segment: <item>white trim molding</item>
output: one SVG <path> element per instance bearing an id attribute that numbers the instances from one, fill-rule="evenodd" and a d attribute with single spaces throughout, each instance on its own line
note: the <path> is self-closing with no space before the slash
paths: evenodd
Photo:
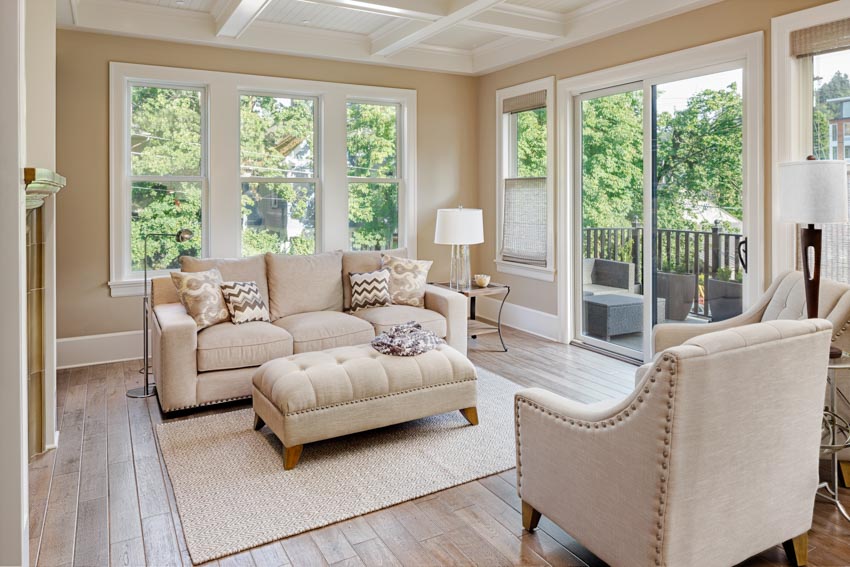
<path id="1" fill-rule="evenodd" d="M 112 297 L 139 296 L 144 291 L 140 273 L 130 270 L 129 247 L 130 235 L 129 161 L 127 149 L 129 114 L 128 88 L 137 83 L 198 89 L 204 93 L 202 115 L 204 148 L 200 176 L 203 185 L 202 214 L 202 255 L 216 257 L 240 257 L 242 228 L 240 210 L 241 184 L 250 178 L 240 177 L 240 94 L 249 93 L 311 98 L 315 101 L 315 149 L 316 177 L 311 179 L 291 178 L 292 182 L 310 182 L 316 186 L 316 251 L 350 249 L 348 217 L 348 175 L 346 155 L 346 103 L 353 101 L 368 101 L 398 105 L 399 178 L 392 180 L 398 184 L 399 217 L 398 222 L 399 246 L 408 248 L 411 257 L 416 257 L 417 230 L 416 219 L 417 186 L 416 141 L 417 94 L 415 90 L 283 78 L 189 69 L 111 62 L 110 67 L 110 269 L 109 286 Z M 165 275 L 167 271 L 149 271 L 149 277 Z"/>
<path id="2" fill-rule="evenodd" d="M 496 91 L 496 194 L 497 213 L 496 218 L 496 257 L 494 261 L 499 272 L 546 281 L 554 281 L 556 268 L 555 255 L 555 179 L 557 175 L 556 166 L 557 162 L 555 141 L 556 133 L 556 115 L 555 76 L 540 79 L 505 88 Z M 547 155 L 546 186 L 547 194 L 547 253 L 546 266 L 533 266 L 504 260 L 501 252 L 503 229 L 505 180 L 509 175 L 508 170 L 511 159 L 516 157 L 505 131 L 514 131 L 503 111 L 503 101 L 510 98 L 540 91 L 546 91 L 547 145 L 546 149 Z"/>
<path id="3" fill-rule="evenodd" d="M 143 356 L 142 331 L 128 331 L 104 334 L 57 339 L 57 354 L 58 368 L 71 368 L 90 365 L 141 359 Z"/>
<path id="4" fill-rule="evenodd" d="M 810 99 L 812 86 L 804 81 L 804 73 L 808 72 L 808 60 L 794 58 L 790 52 L 790 35 L 794 31 L 846 18 L 850 12 L 850 0 L 839 0 L 827 4 L 773 18 L 771 22 L 771 130 L 772 134 L 771 171 L 772 189 L 771 194 L 772 226 L 771 275 L 773 279 L 784 271 L 795 269 L 796 244 L 795 237 L 795 224 L 776 222 L 779 217 L 777 191 L 773 190 L 777 185 L 779 162 L 803 159 L 812 151 L 812 141 L 808 130 L 812 112 L 811 105 L 804 102 Z"/>
<path id="5" fill-rule="evenodd" d="M 559 81 L 557 106 L 559 153 L 558 195 L 562 196 L 558 206 L 559 231 L 558 236 L 558 311 L 560 323 L 559 340 L 568 342 L 580 336 L 580 317 L 574 316 L 581 303 L 581 270 L 576 269 L 582 256 L 581 241 L 580 149 L 575 141 L 578 119 L 575 109 L 576 101 L 586 93 L 623 90 L 624 86 L 633 84 L 635 89 L 644 91 L 644 108 L 651 102 L 651 85 L 737 68 L 743 69 L 744 147 L 744 223 L 746 235 L 749 239 L 748 275 L 745 285 L 745 304 L 755 301 L 764 290 L 764 253 L 763 104 L 763 33 L 757 32 L 746 35 L 659 56 Z M 652 182 L 648 148 L 651 144 L 649 112 L 644 110 L 644 183 L 647 187 Z M 644 356 L 648 356 L 651 324 L 651 310 L 645 310 L 644 339 Z M 651 199 L 645 191 L 644 204 L 644 227 L 651 224 Z M 644 250 L 651 250 L 651 231 L 644 231 Z M 646 255 L 643 268 L 647 274 L 652 267 L 651 257 Z M 643 293 L 652 295 L 651 280 L 647 278 Z"/>
<path id="6" fill-rule="evenodd" d="M 506 302 L 502 311 L 502 325 L 510 327 L 553 341 L 558 341 L 559 333 L 559 321 L 557 315 Z M 501 300 L 490 297 L 479 297 L 476 305 L 478 317 L 495 322 L 498 318 Z"/>

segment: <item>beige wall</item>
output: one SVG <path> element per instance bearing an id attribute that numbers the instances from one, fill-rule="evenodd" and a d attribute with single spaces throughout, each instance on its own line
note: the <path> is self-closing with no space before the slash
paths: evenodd
<path id="1" fill-rule="evenodd" d="M 485 229 L 485 243 L 474 248 L 475 272 L 497 274 L 493 259 L 495 255 L 496 192 L 495 137 L 495 93 L 497 89 L 552 75 L 559 79 L 575 76 L 708 43 L 759 31 L 765 32 L 764 90 L 765 142 L 765 203 L 769 205 L 765 213 L 765 236 L 762 249 L 766 259 L 766 282 L 770 280 L 770 168 L 770 18 L 821 4 L 826 0 L 727 0 L 720 3 L 546 56 L 481 77 L 479 83 L 478 123 L 479 129 L 479 206 L 484 209 Z M 511 302 L 549 313 L 557 313 L 557 284 L 499 273 L 494 279 L 512 284 Z"/>
<path id="2" fill-rule="evenodd" d="M 141 302 L 138 298 L 111 298 L 109 292 L 109 232 L 108 63 L 112 61 L 169 66 L 412 89 L 417 89 L 418 200 L 417 204 L 418 256 L 435 260 L 433 277 L 447 278 L 448 248 L 432 244 L 436 209 L 440 207 L 476 204 L 477 173 L 477 78 L 312 59 L 60 30 L 57 39 L 58 102 L 57 117 L 57 169 L 68 178 L 68 186 L 58 197 L 58 336 L 62 338 L 140 329 Z"/>

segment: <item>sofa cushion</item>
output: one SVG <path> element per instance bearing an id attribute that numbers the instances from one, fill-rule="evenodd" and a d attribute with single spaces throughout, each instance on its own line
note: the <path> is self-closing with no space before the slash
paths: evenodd
<path id="1" fill-rule="evenodd" d="M 411 321 L 415 321 L 421 324 L 424 329 L 434 332 L 438 336 L 442 338 L 446 336 L 447 325 L 445 317 L 439 313 L 426 309 L 404 305 L 389 305 L 389 306 L 364 309 L 353 313 L 353 315 L 367 321 L 373 325 L 376 334 L 386 331 L 393 326 Z"/>
<path id="2" fill-rule="evenodd" d="M 344 252 L 342 259 L 343 303 L 344 310 L 349 310 L 351 307 L 351 285 L 348 275 L 353 272 L 357 273 L 370 272 L 381 269 L 381 254 L 388 254 L 394 256 L 406 258 L 408 253 L 406 248 L 383 251 L 366 251 Z"/>
<path id="3" fill-rule="evenodd" d="M 266 263 L 263 255 L 250 256 L 252 257 L 223 259 L 219 258 L 206 258 L 202 259 L 189 256 L 180 256 L 181 272 L 197 272 L 216 268 L 220 271 L 223 281 L 252 281 L 256 283 L 267 306 L 269 305 L 269 291 L 266 272 Z"/>
<path id="4" fill-rule="evenodd" d="M 342 311 L 343 303 L 342 266 L 342 251 L 334 251 L 319 254 L 299 256 L 266 253 L 266 268 L 268 275 L 271 317 L 272 321 L 295 314 L 322 311 Z"/>
<path id="5" fill-rule="evenodd" d="M 219 324 L 200 331 L 197 337 L 197 365 L 200 372 L 258 366 L 272 359 L 291 355 L 293 351 L 293 337 L 284 329 L 266 322 L 250 322 L 237 325 L 228 322 Z"/>
<path id="6" fill-rule="evenodd" d="M 370 342 L 375 337 L 375 332 L 371 324 L 364 320 L 341 312 L 331 311 L 317 311 L 286 316 L 275 321 L 274 325 L 283 328 L 293 336 L 293 350 L 295 354 L 343 346 L 357 345 Z"/>

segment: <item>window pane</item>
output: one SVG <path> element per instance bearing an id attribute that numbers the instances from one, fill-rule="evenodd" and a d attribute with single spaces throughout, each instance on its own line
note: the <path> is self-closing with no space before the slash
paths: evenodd
<path id="1" fill-rule="evenodd" d="M 147 252 L 148 270 L 163 269 L 174 269 L 179 267 L 178 257 L 182 255 L 200 256 L 202 250 L 201 231 L 201 201 L 202 191 L 201 184 L 196 182 L 134 182 L 132 186 L 131 233 L 131 254 L 133 271 L 144 271 L 144 235 L 164 234 L 169 236 L 152 236 L 148 238 Z M 186 227 L 195 233 L 194 239 L 184 243 L 178 243 L 175 238 L 178 231 Z"/>
<path id="2" fill-rule="evenodd" d="M 813 56 L 813 106 L 812 145 L 814 155 L 819 159 L 850 160 L 850 76 L 850 49 Z M 850 283 L 850 224 L 827 224 L 820 227 L 823 231 L 823 242 L 821 272 L 823 278 Z M 802 269 L 801 255 L 798 241 L 797 269 Z M 850 191 L 850 176 L 847 183 Z"/>
<path id="3" fill-rule="evenodd" d="M 315 185 L 311 183 L 242 183 L 242 256 L 248 256 L 269 252 L 280 254 L 312 254 L 315 250 Z"/>
<path id="4" fill-rule="evenodd" d="M 392 178 L 398 177 L 397 155 L 397 139 L 398 105 L 392 104 L 358 103 L 351 102 L 347 106 L 347 147 L 348 175 L 352 177 Z"/>
<path id="5" fill-rule="evenodd" d="M 349 183 L 349 225 L 351 250 L 375 250 L 390 249 L 398 247 L 398 185 L 394 183 Z"/>
<path id="6" fill-rule="evenodd" d="M 516 141 L 515 151 L 511 154 L 516 156 L 516 163 L 512 169 L 516 172 L 516 177 L 546 177 L 547 173 L 547 112 L 544 108 L 515 113 L 511 118 L 515 121 Z"/>
<path id="7" fill-rule="evenodd" d="M 242 176 L 265 177 L 295 177 L 308 178 L 315 177 L 314 138 L 314 100 L 271 96 L 241 95 L 241 172 Z"/>
<path id="8" fill-rule="evenodd" d="M 161 176 L 172 175 L 201 176 L 202 135 L 201 116 L 201 90 L 135 86 L 131 90 L 132 103 L 130 132 L 131 168 L 133 175 L 154 175 Z"/>

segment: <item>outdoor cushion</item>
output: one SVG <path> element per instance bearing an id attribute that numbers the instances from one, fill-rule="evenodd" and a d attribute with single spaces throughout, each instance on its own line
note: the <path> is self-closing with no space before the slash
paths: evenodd
<path id="1" fill-rule="evenodd" d="M 342 254 L 341 250 L 313 255 L 296 256 L 267 253 L 266 258 L 270 298 L 271 321 L 295 314 L 322 311 L 343 311 Z"/>
<path id="2" fill-rule="evenodd" d="M 446 320 L 444 316 L 434 311 L 405 305 L 390 305 L 390 306 L 371 308 L 356 311 L 353 315 L 367 321 L 373 325 L 376 335 L 386 331 L 393 326 L 405 323 L 409 321 L 415 321 L 421 324 L 423 329 L 431 331 L 441 338 L 446 337 Z"/>
<path id="3" fill-rule="evenodd" d="M 293 337 L 286 330 L 264 322 L 249 322 L 238 325 L 228 322 L 212 326 L 199 332 L 197 336 L 197 360 L 198 370 L 202 372 L 215 370 L 234 369 L 257 366 L 276 358 L 291 355 L 293 351 Z"/>
<path id="4" fill-rule="evenodd" d="M 190 256 L 180 256 L 181 272 L 196 272 L 205 271 L 216 267 L 221 274 L 223 281 L 240 281 L 245 282 L 252 281 L 256 283 L 265 303 L 269 305 L 269 289 L 267 284 L 266 263 L 263 255 L 257 255 L 245 258 L 224 259 L 210 258 L 198 258 Z"/>
<path id="5" fill-rule="evenodd" d="M 309 351 L 314 351 L 337 347 L 362 344 L 370 342 L 375 335 L 375 331 L 370 323 L 354 316 L 334 311 L 316 311 L 318 312 L 301 313 L 281 318 L 275 321 L 274 325 L 285 329 L 293 336 L 293 352 L 296 354 Z"/>

